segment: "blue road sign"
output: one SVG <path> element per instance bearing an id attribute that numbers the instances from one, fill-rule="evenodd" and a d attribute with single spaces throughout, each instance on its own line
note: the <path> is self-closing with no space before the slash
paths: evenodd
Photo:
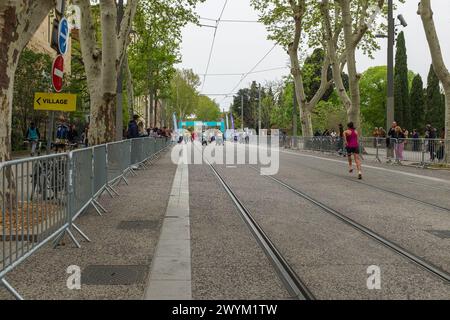
<path id="1" fill-rule="evenodd" d="M 69 26 L 68 22 L 66 18 L 62 18 L 59 24 L 58 35 L 58 43 L 60 54 L 64 55 L 67 52 L 69 35 Z"/>

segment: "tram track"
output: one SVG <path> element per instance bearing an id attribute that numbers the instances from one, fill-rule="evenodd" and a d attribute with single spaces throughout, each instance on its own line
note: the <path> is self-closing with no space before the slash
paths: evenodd
<path id="1" fill-rule="evenodd" d="M 419 267 L 449 284 L 450 284 L 450 273 L 444 270 L 432 263 L 418 256 L 404 248 L 400 245 L 375 232 L 371 229 L 355 221 L 349 217 L 314 198 L 302 191 L 288 184 L 283 181 L 272 176 L 263 176 L 263 177 L 280 185 L 289 190 L 298 196 L 306 200 L 316 206 L 320 208 L 325 212 L 331 215 L 355 229 L 386 247 L 392 251 L 405 258 Z M 253 166 L 248 167 L 258 172 L 259 172 L 259 169 Z"/>
<path id="2" fill-rule="evenodd" d="M 309 169 L 329 175 L 344 179 L 344 180 L 349 181 L 363 185 L 377 190 L 388 194 L 397 196 L 406 199 L 413 201 L 417 203 L 450 213 L 450 208 L 449 208 L 435 204 L 406 195 L 396 191 L 374 185 L 363 181 L 357 180 L 327 171 L 323 170 L 310 166 L 301 164 L 305 167 Z"/>
<path id="3" fill-rule="evenodd" d="M 232 201 L 237 209 L 242 219 L 249 229 L 254 238 L 263 251 L 273 267 L 275 271 L 292 298 L 299 300 L 314 300 L 316 299 L 314 295 L 291 266 L 266 233 L 253 217 L 252 215 L 233 191 L 229 185 L 222 176 L 210 162 L 206 159 L 205 159 L 209 167 Z"/>

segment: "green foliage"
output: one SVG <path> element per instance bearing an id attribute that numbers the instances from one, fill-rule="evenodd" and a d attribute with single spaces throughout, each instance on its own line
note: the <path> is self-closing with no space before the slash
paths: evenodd
<path id="1" fill-rule="evenodd" d="M 194 12 L 196 4 L 204 0 L 180 0 L 175 2 L 170 0 L 148 0 L 146 1 L 140 1 L 137 10 L 133 25 L 133 31 L 131 35 L 131 42 L 128 50 L 130 70 L 133 76 L 134 89 L 136 96 L 158 92 L 160 97 L 167 98 L 169 94 L 171 82 L 176 73 L 174 65 L 180 62 L 180 46 L 182 38 L 182 30 L 185 25 L 190 22 L 197 22 L 197 18 Z"/>
<path id="2" fill-rule="evenodd" d="M 184 119 L 194 114 L 196 106 L 198 105 L 199 95 L 197 89 L 200 84 L 200 78 L 191 70 L 186 69 L 182 70 L 177 70 L 170 84 L 170 87 L 168 91 L 168 116 L 175 112 L 178 119 Z"/>
<path id="3" fill-rule="evenodd" d="M 219 107 L 217 103 L 209 98 L 209 97 L 204 96 L 200 96 L 198 99 L 198 103 L 195 107 L 194 109 L 195 119 L 199 121 L 218 121 L 221 115 L 221 112 Z"/>
<path id="4" fill-rule="evenodd" d="M 71 73 L 66 77 L 64 86 L 62 91 L 78 95 L 77 96 L 77 110 L 69 114 L 70 121 L 84 124 L 86 121 L 86 116 L 89 115 L 90 101 L 89 93 L 87 85 L 87 81 L 84 64 L 82 58 L 80 43 L 79 41 L 72 38 L 71 67 Z"/>
<path id="5" fill-rule="evenodd" d="M 321 83 L 321 78 L 322 66 L 324 61 L 325 55 L 324 50 L 320 48 L 316 48 L 311 55 L 306 58 L 302 69 L 304 86 L 307 100 L 310 101 L 314 97 L 315 93 L 319 90 Z M 321 100 L 327 101 L 329 97 L 333 91 L 333 87 L 330 87 L 328 91 L 324 95 Z M 327 77 L 328 76 L 327 80 L 332 80 L 332 71 L 330 66 Z"/>
<path id="6" fill-rule="evenodd" d="M 430 69 L 428 76 L 428 83 L 426 91 L 425 110 L 425 122 L 430 124 L 434 127 L 439 129 L 444 127 L 445 111 L 445 104 L 442 97 L 439 80 L 431 64 Z"/>
<path id="7" fill-rule="evenodd" d="M 12 126 L 12 149 L 16 150 L 22 147 L 26 131 L 31 121 L 34 121 L 41 131 L 42 138 L 45 132 L 45 123 L 47 116 L 46 111 L 34 111 L 34 96 L 35 92 L 49 92 L 51 89 L 51 73 L 52 60 L 50 56 L 40 53 L 36 53 L 26 48 L 20 56 L 17 69 L 15 75 L 15 83 L 13 95 Z"/>
<path id="8" fill-rule="evenodd" d="M 411 119 L 411 113 L 409 101 L 409 89 L 408 74 L 407 57 L 404 33 L 402 31 L 397 38 L 397 49 L 395 59 L 395 87 L 394 91 L 395 109 L 395 119 L 401 127 L 410 129 L 412 124 Z"/>
<path id="9" fill-rule="evenodd" d="M 292 80 L 287 80 L 281 84 L 282 87 L 279 92 L 279 98 L 274 100 L 275 103 L 271 111 L 271 128 L 277 128 L 285 131 L 288 133 L 292 134 L 292 128 L 293 106 L 293 87 Z M 300 123 L 300 119 L 298 116 L 298 112 L 296 112 L 298 118 L 297 121 L 298 125 Z"/>
<path id="10" fill-rule="evenodd" d="M 312 117 L 313 126 L 315 131 L 320 130 L 322 133 L 325 129 L 338 131 L 338 126 L 340 123 L 345 124 L 347 120 L 346 112 L 344 106 L 337 101 L 337 96 L 335 96 L 336 101 L 320 101 L 313 112 Z"/>
<path id="11" fill-rule="evenodd" d="M 425 99 L 423 86 L 423 82 L 421 77 L 418 73 L 413 80 L 411 89 L 410 94 L 410 98 L 411 116 L 412 124 L 411 129 L 416 129 L 423 133 L 426 124 L 424 120 L 425 108 Z"/>
<path id="12" fill-rule="evenodd" d="M 378 66 L 367 69 L 362 75 L 360 82 L 361 104 L 361 113 L 363 120 L 363 131 L 368 134 L 372 132 L 374 127 L 386 127 L 386 112 L 387 80 L 387 66 Z"/>

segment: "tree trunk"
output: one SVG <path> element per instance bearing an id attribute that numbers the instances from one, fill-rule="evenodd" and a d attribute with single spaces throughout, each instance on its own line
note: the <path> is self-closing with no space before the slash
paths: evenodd
<path id="1" fill-rule="evenodd" d="M 97 42 L 95 36 L 96 32 L 91 14 L 91 5 L 89 0 L 74 0 L 74 3 L 80 7 L 81 17 L 80 41 L 87 79 L 91 102 L 91 118 L 89 134 L 89 139 L 94 145 L 114 141 L 115 131 L 116 99 L 117 95 L 117 82 L 111 79 L 117 79 L 119 66 L 121 66 L 125 55 L 132 21 L 135 14 L 138 0 L 128 0 L 118 35 L 115 31 L 117 26 L 117 9 L 115 0 L 104 0 L 100 1 L 101 23 L 101 50 L 97 48 Z"/>
<path id="2" fill-rule="evenodd" d="M 294 46 L 289 47 L 289 53 L 291 64 L 291 73 L 293 76 L 294 81 L 296 90 L 295 91 L 296 98 L 298 102 L 299 113 L 301 125 L 302 133 L 303 136 L 308 137 L 313 136 L 313 132 L 312 123 L 311 112 L 307 108 L 307 104 L 306 97 L 304 91 L 304 86 L 299 63 L 297 52 L 298 48 L 294 48 Z"/>
<path id="3" fill-rule="evenodd" d="M 116 93 L 106 93 L 90 92 L 90 106 L 91 110 L 90 115 L 89 141 L 92 145 L 96 145 L 114 141 L 115 133 Z"/>
<path id="4" fill-rule="evenodd" d="M 125 65 L 124 67 L 126 72 L 127 82 L 126 87 L 127 85 L 127 91 L 128 105 L 130 120 L 131 120 L 134 114 L 134 87 L 133 80 L 131 72 L 128 61 L 128 57 L 126 55 L 124 61 Z"/>
<path id="5" fill-rule="evenodd" d="M 349 79 L 349 84 L 351 104 L 347 109 L 348 121 L 352 121 L 357 129 L 360 130 L 360 103 L 359 76 L 356 67 L 356 61 L 355 52 L 356 48 L 354 40 L 351 11 L 350 10 L 350 0 L 341 0 L 342 17 L 343 23 L 344 38 L 346 50 L 346 56 Z"/>
<path id="6" fill-rule="evenodd" d="M 431 0 L 421 0 L 419 6 L 418 13 L 421 17 L 428 43 L 429 49 L 431 54 L 433 67 L 435 72 L 443 86 L 446 100 L 445 119 L 445 138 L 450 140 L 450 73 L 445 64 L 442 53 L 439 40 L 433 18 L 433 12 L 431 8 Z M 446 143 L 445 153 L 446 163 L 450 162 L 450 143 Z"/>
<path id="7" fill-rule="evenodd" d="M 153 114 L 154 100 L 154 96 L 152 91 L 150 91 L 149 94 L 150 101 L 149 108 L 149 124 L 152 129 L 154 127 L 153 122 Z"/>
<path id="8" fill-rule="evenodd" d="M 313 132 L 312 121 L 311 112 L 307 109 L 309 108 L 300 108 L 300 119 L 302 131 L 302 135 L 305 137 L 311 137 L 313 136 Z"/>
<path id="9" fill-rule="evenodd" d="M 55 4 L 54 0 L 31 1 L 21 0 L 2 0 L 0 4 L 0 104 L 0 161 L 8 161 L 11 157 L 11 130 L 14 76 L 20 55 L 22 51 L 27 44 L 51 9 Z"/>

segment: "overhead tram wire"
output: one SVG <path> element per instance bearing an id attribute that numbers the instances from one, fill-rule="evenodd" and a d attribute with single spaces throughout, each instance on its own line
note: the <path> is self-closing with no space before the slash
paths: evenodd
<path id="1" fill-rule="evenodd" d="M 203 91 L 205 85 L 206 79 L 206 75 L 208 74 L 209 68 L 211 62 L 213 50 L 214 49 L 215 41 L 217 33 L 217 30 L 226 7 L 228 2 L 228 0 L 225 0 L 225 2 L 219 17 L 217 21 L 216 19 L 216 24 L 212 42 L 209 54 L 208 61 L 202 86 L 202 90 L 200 91 Z"/>
<path id="2" fill-rule="evenodd" d="M 274 46 L 260 59 L 250 71 L 243 75 L 243 76 L 238 83 L 230 92 L 227 96 L 224 97 L 220 103 L 220 104 L 228 97 L 232 95 L 239 86 L 245 79 L 247 76 L 253 73 L 254 73 L 254 71 L 267 57 L 274 49 L 275 49 L 276 45 L 275 43 Z"/>
<path id="3" fill-rule="evenodd" d="M 230 19 L 222 19 L 221 22 L 226 23 L 262 23 L 262 22 L 255 20 L 248 20 Z M 201 20 L 212 21 L 216 21 L 215 19 L 200 17 Z"/>
<path id="4" fill-rule="evenodd" d="M 243 76 L 246 74 L 244 73 L 218 73 L 216 74 L 200 74 L 200 76 L 239 76 Z M 290 68 L 287 66 L 283 67 L 279 67 L 267 69 L 262 70 L 254 71 L 248 74 L 253 74 L 266 72 L 279 70 L 288 69 Z"/>

